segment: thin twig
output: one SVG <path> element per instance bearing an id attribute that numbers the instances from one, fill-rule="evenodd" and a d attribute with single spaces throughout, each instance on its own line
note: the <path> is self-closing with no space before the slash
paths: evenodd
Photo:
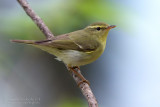
<path id="1" fill-rule="evenodd" d="M 35 13 L 29 5 L 27 1 L 25 0 L 17 0 L 21 6 L 22 6 L 24 10 L 31 19 L 35 22 L 39 29 L 43 32 L 47 39 L 48 39 L 54 36 L 49 29 L 45 24 L 41 18 Z"/>
<path id="2" fill-rule="evenodd" d="M 98 107 L 98 104 L 96 99 L 88 83 L 84 82 L 80 84 L 79 87 L 81 90 L 81 91 L 85 97 L 88 102 L 89 107 Z M 82 81 L 81 78 L 78 77 L 75 73 L 71 71 L 71 74 L 73 78 L 77 84 L 77 86 L 79 82 L 80 83 Z M 73 69 L 79 73 L 81 74 L 81 73 L 80 69 L 76 68 L 71 68 Z M 69 67 L 68 70 L 70 70 Z"/>
<path id="3" fill-rule="evenodd" d="M 47 39 L 52 38 L 50 37 L 54 37 L 54 36 L 49 29 L 44 23 L 41 18 L 37 15 L 36 14 L 30 7 L 26 0 L 17 0 L 21 6 L 22 6 L 24 10 L 31 19 L 36 23 L 38 27 L 43 33 Z M 85 82 L 84 82 L 80 84 L 79 87 L 81 90 L 81 91 L 85 97 L 88 102 L 89 106 L 90 107 L 98 107 L 98 104 L 94 95 L 89 85 Z M 77 84 L 81 82 L 81 78 L 80 78 L 77 76 L 76 75 L 74 72 L 70 72 L 72 73 L 73 80 L 74 79 Z M 76 71 L 80 73 L 82 72 L 78 69 L 76 68 L 72 68 Z"/>

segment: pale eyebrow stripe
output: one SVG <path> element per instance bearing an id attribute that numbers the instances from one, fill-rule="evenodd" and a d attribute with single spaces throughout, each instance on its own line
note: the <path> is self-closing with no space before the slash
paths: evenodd
<path id="1" fill-rule="evenodd" d="M 102 28 L 106 28 L 106 26 L 89 26 L 86 28 L 95 28 L 99 27 Z"/>

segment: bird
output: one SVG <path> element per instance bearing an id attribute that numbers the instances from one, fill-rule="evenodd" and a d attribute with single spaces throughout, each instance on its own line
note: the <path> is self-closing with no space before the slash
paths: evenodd
<path id="1" fill-rule="evenodd" d="M 75 31 L 68 33 L 52 37 L 48 39 L 42 40 L 10 40 L 13 42 L 28 44 L 41 49 L 42 50 L 47 52 L 57 57 L 56 58 L 56 59 L 63 62 L 66 66 L 74 71 L 82 80 L 83 81 L 87 82 L 82 75 L 77 72 L 76 73 L 73 69 L 74 67 L 78 67 L 89 64 L 93 62 L 99 58 L 105 50 L 107 38 L 108 34 L 111 29 L 117 27 L 114 25 L 110 25 L 103 22 L 96 22 L 80 30 Z"/>

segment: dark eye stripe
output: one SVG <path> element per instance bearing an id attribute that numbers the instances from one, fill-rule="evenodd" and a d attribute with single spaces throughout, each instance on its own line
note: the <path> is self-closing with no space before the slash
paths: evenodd
<path id="1" fill-rule="evenodd" d="M 95 28 L 99 31 L 101 28 L 99 27 Z"/>

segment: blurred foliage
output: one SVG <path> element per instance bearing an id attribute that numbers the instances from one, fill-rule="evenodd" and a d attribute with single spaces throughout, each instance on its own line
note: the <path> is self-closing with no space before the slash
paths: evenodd
<path id="1" fill-rule="evenodd" d="M 76 1 L 72 0 L 68 0 L 64 1 L 64 0 L 59 3 L 60 2 L 54 2 L 46 5 L 45 7 L 41 8 L 41 5 L 36 5 L 36 8 L 33 7 L 36 12 L 42 18 L 52 31 L 55 35 L 56 35 L 73 31 L 79 29 L 83 28 L 89 24 L 93 23 L 94 22 L 101 21 L 106 22 L 110 24 L 116 24 L 120 23 L 120 20 L 117 20 L 117 17 L 119 17 L 121 12 L 117 11 L 116 5 L 109 1 L 102 0 L 96 1 L 98 0 L 91 0 L 93 1 L 86 0 Z M 3 17 L 3 27 L 0 25 L 1 28 L 0 31 L 4 34 L 13 38 L 26 39 L 44 38 L 41 33 L 36 26 L 29 18 L 25 13 L 26 12 L 22 11 L 18 13 L 15 11 L 19 11 L 17 9 L 13 10 L 12 11 L 12 12 L 17 14 L 18 15 L 10 14 L 12 16 L 9 16 Z M 22 8 L 18 8 L 20 10 L 22 10 Z"/>
<path id="2" fill-rule="evenodd" d="M 66 98 L 68 99 L 64 99 L 59 102 L 56 106 L 57 107 L 88 107 L 88 105 L 84 103 L 85 102 L 81 100 L 77 98 L 78 99 L 74 98 Z M 51 107 L 55 107 L 54 103 L 53 106 L 48 106 Z"/>

